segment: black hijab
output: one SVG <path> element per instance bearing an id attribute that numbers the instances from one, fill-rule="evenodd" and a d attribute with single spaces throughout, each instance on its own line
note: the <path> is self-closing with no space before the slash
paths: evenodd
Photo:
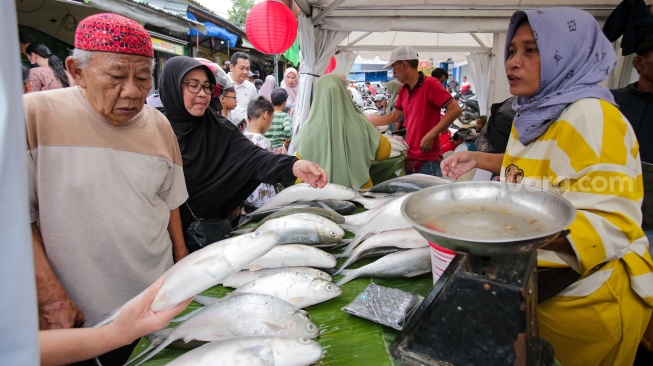
<path id="1" fill-rule="evenodd" d="M 293 182 L 292 166 L 297 159 L 291 156 L 273 154 L 254 145 L 230 122 L 213 109 L 208 108 L 202 117 L 195 117 L 189 114 L 184 105 L 181 81 L 187 73 L 197 68 L 206 70 L 209 81 L 215 84 L 216 80 L 209 68 L 192 58 L 184 56 L 176 56 L 167 61 L 161 75 L 159 94 L 167 116 L 177 137 L 182 157 L 186 184 L 189 195 L 188 203 L 196 217 L 204 219 L 223 219 L 228 217 L 254 190 L 261 183 Z M 183 204 L 180 209 L 184 231 L 193 219 L 187 207 Z"/>

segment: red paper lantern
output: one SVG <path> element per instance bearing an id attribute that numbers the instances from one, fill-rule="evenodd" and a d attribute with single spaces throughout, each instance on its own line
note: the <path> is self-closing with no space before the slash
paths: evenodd
<path id="1" fill-rule="evenodd" d="M 336 65 L 336 58 L 333 56 L 332 56 L 329 64 L 325 70 L 324 74 L 328 74 L 332 72 L 335 69 Z"/>
<path id="2" fill-rule="evenodd" d="M 284 52 L 292 46 L 297 36 L 298 24 L 294 14 L 288 7 L 281 3 L 276 1 L 265 1 L 257 4 L 251 9 L 246 19 L 246 32 L 248 39 L 255 48 L 259 51 L 266 54 L 279 54 Z"/>

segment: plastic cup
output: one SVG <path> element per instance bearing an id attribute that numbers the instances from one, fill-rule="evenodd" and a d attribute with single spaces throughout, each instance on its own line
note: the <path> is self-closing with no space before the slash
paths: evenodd
<path id="1" fill-rule="evenodd" d="M 441 277 L 443 273 L 456 255 L 454 251 L 444 248 L 433 243 L 429 242 L 431 249 L 432 271 L 433 281 L 434 285 Z"/>

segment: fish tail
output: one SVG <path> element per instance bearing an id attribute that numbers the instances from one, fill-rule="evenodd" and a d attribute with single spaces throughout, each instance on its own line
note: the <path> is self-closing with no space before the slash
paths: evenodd
<path id="1" fill-rule="evenodd" d="M 336 286 L 341 286 L 357 278 L 357 274 L 356 271 L 352 270 L 342 270 L 341 273 L 345 276 L 339 280 L 336 284 Z"/>
<path id="2" fill-rule="evenodd" d="M 332 274 L 335 275 L 336 275 L 340 273 L 349 265 L 350 265 L 354 258 L 355 257 L 350 257 Z"/>
<path id="3" fill-rule="evenodd" d="M 349 243 L 345 249 L 339 256 L 342 257 L 349 257 L 354 248 L 362 241 L 362 237 L 354 237 L 350 243 Z"/>
<path id="4" fill-rule="evenodd" d="M 169 337 L 167 338 L 153 350 L 148 354 L 147 354 L 145 358 L 135 365 L 133 366 L 138 366 L 150 359 L 178 338 Z"/>

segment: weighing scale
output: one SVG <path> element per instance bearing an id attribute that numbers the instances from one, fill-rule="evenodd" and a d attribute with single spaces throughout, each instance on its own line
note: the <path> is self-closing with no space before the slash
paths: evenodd
<path id="1" fill-rule="evenodd" d="M 550 192 L 522 185 L 498 182 L 465 182 L 427 188 L 413 194 L 402 206 L 403 215 L 430 242 L 457 252 L 456 256 L 432 289 L 408 320 L 390 349 L 392 357 L 407 365 L 552 365 L 554 356 L 551 345 L 538 337 L 537 320 L 537 293 L 536 250 L 545 246 L 562 234 L 575 218 L 575 209 L 567 200 Z"/>

